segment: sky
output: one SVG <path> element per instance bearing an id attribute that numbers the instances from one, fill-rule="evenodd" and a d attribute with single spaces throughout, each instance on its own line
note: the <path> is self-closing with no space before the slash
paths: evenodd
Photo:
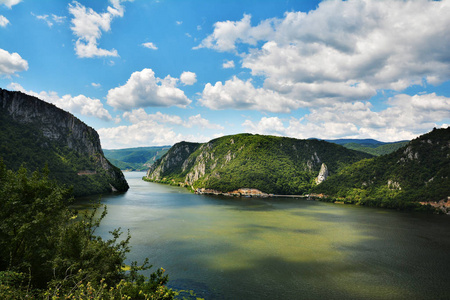
<path id="1" fill-rule="evenodd" d="M 30 94 L 72 113 L 99 133 L 103 149 L 172 145 L 179 141 L 205 142 L 221 136 L 246 132 L 300 138 L 336 139 L 341 138 L 371 138 L 386 142 L 412 139 L 433 129 L 450 126 L 450 1 L 372 1 L 214 0 L 66 0 L 0 0 L 0 87 Z"/>

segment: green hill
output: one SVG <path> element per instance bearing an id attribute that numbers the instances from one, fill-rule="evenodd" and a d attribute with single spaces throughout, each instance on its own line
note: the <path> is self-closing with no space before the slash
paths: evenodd
<path id="1" fill-rule="evenodd" d="M 418 206 L 414 204 L 420 201 L 438 201 L 450 197 L 450 128 L 445 129 L 436 129 L 411 141 L 405 146 L 390 154 L 360 161 L 339 171 L 336 175 L 330 177 L 324 182 L 314 188 L 314 192 L 321 193 L 352 203 L 374 206 L 402 208 Z"/>
<path id="2" fill-rule="evenodd" d="M 122 170 L 134 171 L 145 170 L 158 159 L 161 157 L 169 150 L 171 146 L 162 146 L 160 147 L 144 147 L 121 149 L 109 150 L 107 149 L 103 150 L 106 158 L 114 165 Z"/>
<path id="3" fill-rule="evenodd" d="M 378 144 L 374 144 L 370 146 L 364 146 L 363 144 L 355 143 L 354 142 L 350 143 L 343 144 L 343 146 L 349 149 L 355 150 L 371 154 L 375 156 L 379 156 L 391 153 L 404 146 L 409 143 L 407 142 L 409 141 L 399 141 L 401 142 L 388 143 L 384 143 L 380 145 Z"/>
<path id="4" fill-rule="evenodd" d="M 317 140 L 300 140 L 291 138 L 245 134 L 240 134 L 218 138 L 203 144 L 183 142 L 176 144 L 160 159 L 155 162 L 150 168 L 147 175 L 147 179 L 153 181 L 185 185 L 195 189 L 204 188 L 224 192 L 228 192 L 242 188 L 250 188 L 257 189 L 265 193 L 278 194 L 300 194 L 307 193 L 313 185 L 322 168 L 330 175 L 339 172 L 343 167 L 372 155 L 347 149 L 339 145 Z"/>

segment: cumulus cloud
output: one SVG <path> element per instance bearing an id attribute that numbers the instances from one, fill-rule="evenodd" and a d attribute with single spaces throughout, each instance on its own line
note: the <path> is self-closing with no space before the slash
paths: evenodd
<path id="1" fill-rule="evenodd" d="M 222 65 L 222 66 L 224 69 L 235 68 L 235 64 L 233 60 L 226 60 L 228 61 L 224 61 Z"/>
<path id="2" fill-rule="evenodd" d="M 6 6 L 11 9 L 12 7 L 13 6 L 21 2 L 23 0 L 0 0 L 0 4 L 2 4 Z"/>
<path id="3" fill-rule="evenodd" d="M 262 23 L 255 27 L 251 27 L 251 15 L 245 14 L 244 15 L 241 21 L 230 21 L 218 22 L 214 24 L 214 32 L 206 38 L 196 47 L 193 49 L 206 48 L 210 48 L 221 52 L 230 51 L 236 51 L 236 43 L 244 43 L 252 45 L 256 45 L 258 40 L 265 39 L 273 32 L 272 26 L 273 20 L 271 19 L 263 21 Z"/>
<path id="4" fill-rule="evenodd" d="M 152 120 L 148 120 L 127 126 L 120 126 L 112 128 L 101 128 L 97 130 L 100 136 L 102 143 L 102 147 L 108 149 L 114 148 L 137 147 L 148 145 L 156 146 L 171 145 L 181 141 L 202 142 L 206 142 L 212 138 L 198 134 L 194 135 L 183 135 L 179 133 L 175 133 L 173 129 L 157 122 Z"/>
<path id="5" fill-rule="evenodd" d="M 147 43 L 142 43 L 142 47 L 143 45 L 144 47 L 152 50 L 156 50 L 158 49 L 156 45 L 155 45 L 151 42 L 145 42 Z"/>
<path id="6" fill-rule="evenodd" d="M 0 75 L 6 75 L 8 76 L 14 74 L 14 73 L 28 70 L 28 62 L 21 57 L 18 53 L 10 53 L 7 51 L 0 48 Z"/>
<path id="7" fill-rule="evenodd" d="M 122 0 L 109 0 L 112 6 L 108 6 L 106 12 L 100 13 L 95 12 L 92 8 L 88 8 L 76 1 L 73 1 L 69 6 L 69 11 L 73 16 L 71 29 L 72 29 L 74 35 L 78 38 L 75 44 L 76 55 L 81 58 L 103 57 L 110 56 L 117 57 L 118 53 L 116 49 L 109 50 L 98 48 L 98 42 L 103 32 L 107 32 L 110 31 L 110 26 L 113 19 L 117 17 L 123 17 L 124 13 L 124 8 L 121 3 L 126 1 Z"/>
<path id="8" fill-rule="evenodd" d="M 198 100 L 202 105 L 211 109 L 217 110 L 230 108 L 244 110 L 260 110 L 272 112 L 289 112 L 302 106 L 302 102 L 288 98 L 275 91 L 263 88 L 255 88 L 252 83 L 251 80 L 243 81 L 234 76 L 234 77 L 223 84 L 222 82 L 218 82 L 214 85 L 207 83 L 204 88 L 201 99 Z"/>
<path id="9" fill-rule="evenodd" d="M 370 99 L 380 90 L 386 89 L 401 91 L 412 85 L 420 85 L 424 82 L 435 85 L 450 79 L 450 37 L 443 28 L 450 28 L 450 1 L 427 1 L 323 1 L 316 9 L 309 12 L 286 12 L 284 17 L 264 20 L 252 27 L 250 15 L 244 15 L 240 21 L 231 21 L 217 22 L 212 33 L 204 39 L 197 48 L 208 48 L 223 52 L 239 53 L 242 58 L 242 67 L 250 69 L 252 75 L 264 78 L 264 89 L 270 90 L 294 101 L 299 99 L 308 107 L 333 105 L 336 101 L 347 102 Z M 264 111 L 264 107 L 253 106 Z"/>
<path id="10" fill-rule="evenodd" d="M 159 112 L 152 114 L 147 114 L 143 108 L 134 109 L 130 112 L 125 112 L 123 115 L 124 118 L 128 120 L 133 124 L 150 121 L 154 122 L 181 126 L 187 128 L 197 127 L 203 129 L 224 129 L 224 127 L 220 125 L 212 123 L 208 120 L 204 118 L 199 114 L 192 116 L 188 117 L 187 120 L 183 120 L 180 116 L 176 115 L 170 115 Z"/>
<path id="11" fill-rule="evenodd" d="M 168 76 L 163 79 L 156 77 L 152 69 L 142 69 L 144 70 L 132 73 L 126 84 L 109 90 L 107 96 L 107 103 L 115 108 L 128 111 L 137 107 L 147 107 L 151 106 L 164 107 L 175 106 L 184 107 L 191 103 L 183 91 L 177 88 L 176 85 L 179 79 Z"/>
<path id="12" fill-rule="evenodd" d="M 256 122 L 247 119 L 242 125 L 251 132 L 265 134 L 284 135 L 299 138 L 308 138 L 312 137 L 328 139 L 333 138 L 372 138 L 384 141 L 395 141 L 413 138 L 424 132 L 429 131 L 434 127 L 442 127 L 450 115 L 450 98 L 432 94 L 416 95 L 412 96 L 403 94 L 396 95 L 388 100 L 389 107 L 380 111 L 374 111 L 370 102 L 338 103 L 329 107 L 312 109 L 310 113 L 299 119 L 293 118 L 284 120 L 277 117 L 264 117 Z"/>
<path id="13" fill-rule="evenodd" d="M 2 15 L 0 15 L 0 27 L 5 27 L 10 23 L 8 19 Z"/>
<path id="14" fill-rule="evenodd" d="M 112 116 L 109 113 L 104 107 L 100 100 L 87 97 L 83 95 L 79 95 L 74 97 L 68 94 L 61 97 L 59 97 L 57 93 L 53 91 L 47 92 L 43 91 L 38 93 L 33 91 L 28 91 L 23 88 L 20 84 L 15 83 L 11 83 L 8 87 L 9 89 L 14 90 L 20 91 L 29 95 L 34 96 L 49 103 L 51 103 L 60 108 L 74 114 L 79 114 L 87 116 L 92 116 L 107 121 L 113 120 Z"/>
<path id="15" fill-rule="evenodd" d="M 182 73 L 180 77 L 180 81 L 185 85 L 192 85 L 196 83 L 197 81 L 196 74 L 192 72 L 186 71 Z"/>

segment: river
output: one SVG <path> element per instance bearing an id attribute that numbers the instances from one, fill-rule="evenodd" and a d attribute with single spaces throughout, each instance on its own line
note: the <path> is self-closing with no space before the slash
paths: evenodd
<path id="1" fill-rule="evenodd" d="M 108 206 L 108 213 L 97 233 L 107 239 L 109 231 L 118 227 L 131 232 L 131 251 L 128 255 L 128 260 L 142 262 L 147 256 L 155 267 L 163 267 L 169 275 L 171 287 L 179 289 L 192 289 L 199 296 L 209 299 L 450 299 L 450 216 L 421 214 L 287 198 L 228 198 L 193 194 L 182 188 L 142 181 L 143 172 L 124 173 L 131 189 L 123 194 L 103 196 L 101 201 Z"/>

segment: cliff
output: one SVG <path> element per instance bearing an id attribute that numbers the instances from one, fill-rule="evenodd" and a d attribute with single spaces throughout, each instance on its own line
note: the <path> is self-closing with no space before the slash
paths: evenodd
<path id="1" fill-rule="evenodd" d="M 113 191 L 124 191 L 128 190 L 128 185 L 121 171 L 115 167 L 105 158 L 102 150 L 98 133 L 71 114 L 37 98 L 18 92 L 11 92 L 0 88 L 0 114 L 2 133 L 0 137 L 0 146 L 1 154 L 7 167 L 16 170 L 23 162 L 29 170 L 41 169 L 47 164 L 50 171 L 50 176 L 61 183 L 74 186 L 74 194 L 77 196 L 102 193 Z"/>
<path id="2" fill-rule="evenodd" d="M 315 140 L 301 140 L 283 137 L 243 134 L 239 134 L 215 139 L 203 144 L 183 142 L 176 144 L 160 159 L 151 166 L 147 175 L 148 180 L 153 181 L 188 186 L 197 191 L 205 191 L 210 190 L 216 193 L 246 194 L 238 191 L 244 191 L 248 189 L 257 190 L 263 194 L 281 194 L 290 195 L 307 193 L 315 184 L 315 178 L 319 176 L 323 179 L 327 176 L 325 171 L 320 172 L 321 168 L 325 168 L 330 175 L 337 172 L 343 167 L 360 160 L 371 156 L 367 154 L 347 149 L 341 146 L 323 141 Z"/>

